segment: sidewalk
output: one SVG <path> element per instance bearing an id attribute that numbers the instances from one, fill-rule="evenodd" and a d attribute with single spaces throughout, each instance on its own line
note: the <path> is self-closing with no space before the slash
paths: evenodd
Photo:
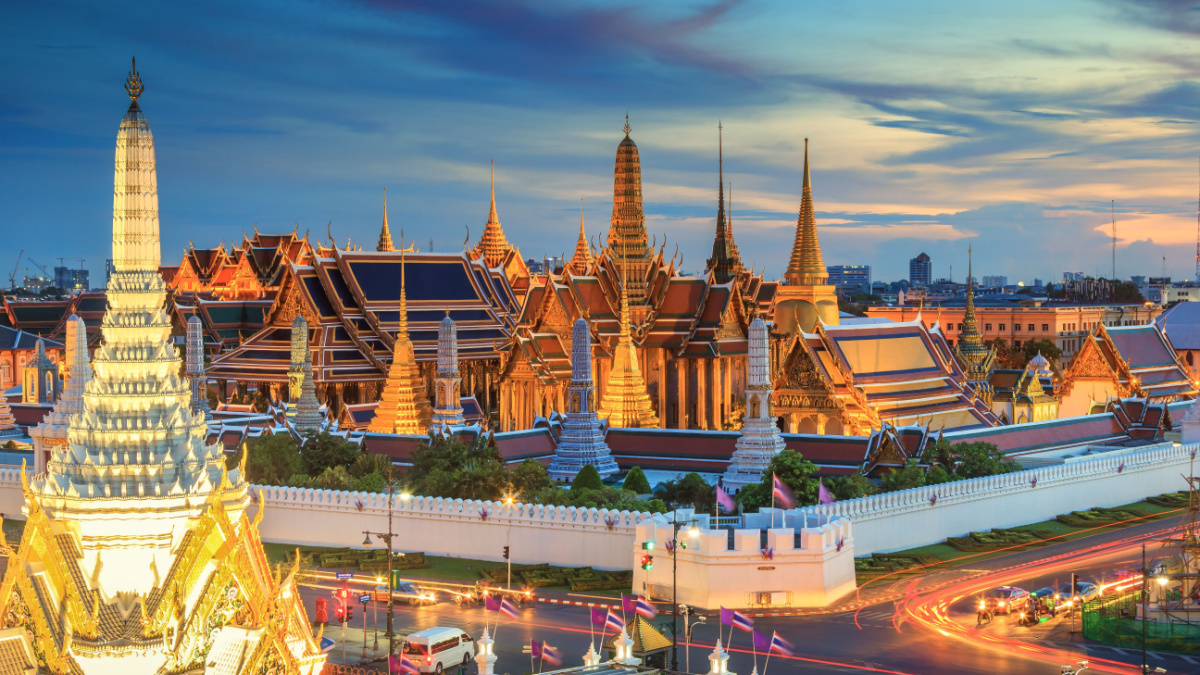
<path id="1" fill-rule="evenodd" d="M 328 653 L 328 661 L 335 664 L 352 665 L 359 665 L 372 662 L 383 663 L 386 657 L 388 643 L 385 634 L 385 620 L 381 613 L 378 635 L 378 650 L 375 649 L 376 634 L 369 617 L 366 630 L 362 627 L 361 618 L 356 611 L 354 618 L 345 630 L 345 640 L 343 645 L 343 634 L 341 625 L 332 623 L 326 626 L 323 635 L 335 641 L 335 648 Z"/>

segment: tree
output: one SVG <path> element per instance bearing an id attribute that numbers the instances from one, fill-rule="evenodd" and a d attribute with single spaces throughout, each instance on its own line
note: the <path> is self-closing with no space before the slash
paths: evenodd
<path id="1" fill-rule="evenodd" d="M 630 469 L 625 478 L 622 487 L 636 494 L 647 494 L 652 492 L 651 488 L 643 471 L 639 466 L 635 466 Z"/>
<path id="2" fill-rule="evenodd" d="M 996 366 L 1000 368 L 1024 368 L 1027 361 L 1022 352 L 1018 351 L 1013 348 L 1005 341 L 1001 339 L 993 339 L 984 343 L 986 347 L 993 349 L 996 352 L 997 358 Z"/>
<path id="3" fill-rule="evenodd" d="M 840 476 L 825 480 L 825 484 L 834 497 L 839 501 L 863 497 L 876 493 L 879 489 L 867 478 L 859 473 L 848 476 Z"/>
<path id="4" fill-rule="evenodd" d="M 892 468 L 881 477 L 881 488 L 884 493 L 921 487 L 926 484 L 926 473 L 916 459 L 909 459 L 901 469 Z"/>
<path id="5" fill-rule="evenodd" d="M 392 462 L 391 458 L 384 455 L 377 455 L 367 452 L 361 452 L 354 459 L 354 463 L 350 465 L 350 475 L 356 478 L 361 478 L 376 472 L 381 476 L 387 476 L 392 470 Z"/>
<path id="6" fill-rule="evenodd" d="M 301 457 L 295 443 L 288 433 L 267 434 L 247 440 L 234 458 L 237 463 L 241 461 L 240 453 L 248 452 L 246 463 L 246 479 L 253 483 L 265 485 L 281 485 L 286 483 L 292 475 L 300 472 L 302 465 Z"/>
<path id="7" fill-rule="evenodd" d="M 353 480 L 345 466 L 340 465 L 328 467 L 319 475 L 314 480 L 315 486 L 319 488 L 331 490 L 349 490 Z"/>
<path id="8" fill-rule="evenodd" d="M 761 482 L 744 486 L 737 494 L 737 501 L 747 509 L 768 507 L 772 505 L 773 483 L 773 476 L 777 476 L 795 492 L 798 506 L 816 504 L 819 483 L 812 477 L 817 471 L 817 465 L 804 459 L 800 453 L 791 449 L 786 449 L 774 457 L 765 471 Z"/>
<path id="9" fill-rule="evenodd" d="M 387 486 L 387 479 L 381 472 L 376 471 L 353 478 L 350 488 L 351 490 L 363 492 L 375 492 L 377 493 L 385 491 Z"/>
<path id="10" fill-rule="evenodd" d="M 983 442 L 974 443 L 960 443 L 953 445 L 951 449 L 954 462 L 954 474 L 963 478 L 975 478 L 996 475 L 1020 470 L 1020 465 L 1006 455 L 994 444 Z"/>
<path id="11" fill-rule="evenodd" d="M 540 491 L 552 485 L 545 466 L 536 460 L 532 459 L 526 459 L 509 471 L 509 481 L 512 491 L 526 500 L 530 499 Z"/>
<path id="12" fill-rule="evenodd" d="M 412 456 L 413 464 L 405 476 L 411 490 L 417 494 L 439 497 L 470 499 L 497 499 L 509 484 L 509 478 L 497 450 L 488 444 L 487 438 L 478 438 L 468 444 L 454 437 L 431 436 L 427 442 L 413 451 Z"/>
<path id="13" fill-rule="evenodd" d="M 326 431 L 322 431 L 318 434 L 311 433 L 306 436 L 300 453 L 303 464 L 304 473 L 315 476 L 319 475 L 329 468 L 340 466 L 346 468 L 357 459 L 361 452 L 361 447 L 339 436 L 333 435 Z"/>
<path id="14" fill-rule="evenodd" d="M 1130 282 L 1121 281 L 1117 283 L 1113 291 L 1113 300 L 1119 302 L 1133 302 L 1140 303 L 1145 302 L 1145 299 L 1136 285 Z"/>
<path id="15" fill-rule="evenodd" d="M 1053 364 L 1057 364 L 1062 355 L 1062 352 L 1053 341 L 1044 339 L 1026 341 L 1022 348 L 1026 363 L 1040 352 L 1045 358 Z"/>
<path id="16" fill-rule="evenodd" d="M 572 481 L 570 489 L 572 495 L 577 495 L 581 493 L 585 490 L 598 490 L 604 487 L 603 482 L 595 466 L 591 464 L 585 464 Z"/>
<path id="17" fill-rule="evenodd" d="M 711 511 L 715 502 L 715 489 L 704 480 L 698 473 L 693 472 L 687 474 L 681 478 L 660 483 L 655 489 L 654 496 L 669 504 L 674 504 L 678 506 L 690 506 L 700 511 Z"/>

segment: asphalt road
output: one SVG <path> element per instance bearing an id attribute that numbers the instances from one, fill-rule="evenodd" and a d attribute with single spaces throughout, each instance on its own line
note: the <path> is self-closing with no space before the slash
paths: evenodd
<path id="1" fill-rule="evenodd" d="M 1031 628 L 1022 628 L 1003 615 L 989 625 L 976 626 L 975 605 L 982 590 L 1006 583 L 1030 589 L 1067 581 L 1072 571 L 1089 580 L 1102 581 L 1140 566 L 1140 541 L 1149 541 L 1152 556 L 1161 531 L 1176 521 L 1159 521 L 1077 541 L 1028 551 L 970 566 L 978 574 L 943 588 L 851 612 L 794 617 L 758 617 L 754 627 L 768 636 L 774 630 L 796 646 L 795 657 L 753 655 L 748 633 L 734 632 L 729 669 L 742 675 L 776 673 L 896 673 L 916 675 L 1058 673 L 1060 666 L 1085 658 L 1093 662 L 1093 672 L 1136 673 L 1141 653 L 1087 644 L 1079 633 L 1070 632 L 1070 619 L 1064 615 Z M 426 607 L 397 607 L 396 630 L 401 635 L 432 626 L 457 626 L 478 638 L 487 619 L 496 640 L 497 673 L 524 673 L 539 670 L 521 650 L 533 639 L 544 640 L 561 651 L 566 666 L 581 664 L 590 641 L 599 644 L 600 636 L 590 631 L 588 608 L 534 603 L 524 606 L 518 619 L 497 621 L 495 613 L 486 616 L 481 608 L 459 609 L 452 601 Z M 715 624 L 696 625 L 690 651 L 681 643 L 678 649 L 679 671 L 708 672 L 707 657 L 718 634 Z M 1200 658 L 1152 653 L 1149 664 L 1172 673 L 1200 673 Z M 350 627 L 347 652 L 350 662 L 362 657 L 362 614 L 359 608 Z M 303 593 L 310 615 L 317 594 L 328 597 L 329 590 L 305 589 Z M 669 634 L 670 616 L 662 613 L 651 622 Z M 334 625 L 326 634 L 338 640 L 340 629 Z M 368 654 L 373 645 L 368 611 Z M 726 627 L 721 640 L 728 642 L 730 628 Z M 340 662 L 340 645 L 331 656 Z M 899 586 L 907 588 L 912 580 L 903 580 Z"/>

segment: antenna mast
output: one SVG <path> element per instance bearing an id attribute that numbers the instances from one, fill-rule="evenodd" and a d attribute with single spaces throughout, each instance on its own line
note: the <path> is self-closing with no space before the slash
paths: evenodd
<path id="1" fill-rule="evenodd" d="M 1200 280 L 1200 198 L 1198 198 L 1197 219 L 1197 239 L 1196 262 L 1195 280 Z"/>
<path id="2" fill-rule="evenodd" d="M 1117 238 L 1116 239 L 1115 216 L 1115 200 L 1110 200 L 1110 211 L 1112 234 L 1112 279 L 1115 283 L 1117 279 L 1115 272 L 1115 258 Z"/>

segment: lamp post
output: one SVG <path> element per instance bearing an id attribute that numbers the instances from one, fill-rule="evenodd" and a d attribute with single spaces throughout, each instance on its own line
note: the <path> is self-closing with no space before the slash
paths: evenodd
<path id="1" fill-rule="evenodd" d="M 1141 672 L 1144 673 L 1148 672 L 1147 654 L 1147 647 L 1146 643 L 1147 635 L 1148 603 L 1148 597 L 1147 580 L 1149 573 L 1146 558 L 1146 544 L 1143 542 L 1142 551 L 1143 564 L 1142 571 L 1143 580 L 1142 587 L 1143 604 L 1142 633 L 1142 655 Z"/>
<path id="2" fill-rule="evenodd" d="M 388 641 L 388 657 L 393 656 L 395 649 L 395 635 L 393 625 L 394 621 L 393 572 L 392 564 L 393 542 L 396 535 L 393 531 L 393 507 L 394 493 L 397 483 L 392 477 L 391 469 L 389 469 L 387 482 L 388 506 L 388 529 L 386 533 L 367 531 L 363 531 L 365 537 L 363 543 L 364 548 L 369 548 L 372 544 L 372 536 L 386 543 L 388 550 L 387 556 L 388 566 L 387 586 L 388 592 L 386 629 L 385 636 Z M 401 498 L 406 500 L 411 496 L 407 493 L 402 493 Z"/>
<path id="3" fill-rule="evenodd" d="M 679 531 L 683 524 L 678 522 L 677 518 L 678 504 L 672 511 L 673 536 L 672 541 L 672 575 L 673 579 L 672 602 L 672 670 L 678 670 L 677 648 L 678 618 L 679 607 L 677 595 L 677 568 L 678 554 L 680 547 Z M 693 521 L 688 531 L 690 537 L 697 537 L 700 532 Z"/>
<path id="4" fill-rule="evenodd" d="M 685 650 L 685 671 L 690 673 L 690 642 L 694 626 L 706 622 L 706 617 L 701 615 L 696 615 L 694 609 L 686 605 L 680 606 L 685 618 L 685 641 L 686 645 Z M 697 620 L 693 622 L 689 620 L 688 616 L 696 616 Z"/>

